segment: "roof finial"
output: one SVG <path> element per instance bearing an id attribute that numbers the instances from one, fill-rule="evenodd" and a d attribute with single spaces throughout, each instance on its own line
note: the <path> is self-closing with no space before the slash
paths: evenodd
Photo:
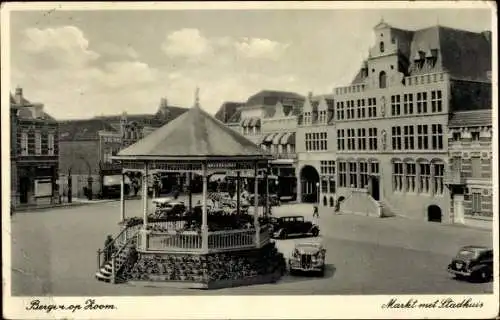
<path id="1" fill-rule="evenodd" d="M 194 106 L 198 108 L 200 107 L 199 100 L 199 87 L 196 87 L 195 92 L 195 104 Z"/>

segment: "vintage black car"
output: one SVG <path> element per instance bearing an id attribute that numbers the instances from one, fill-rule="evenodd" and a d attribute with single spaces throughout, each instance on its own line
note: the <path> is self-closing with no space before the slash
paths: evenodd
<path id="1" fill-rule="evenodd" d="M 314 272 L 319 273 L 320 276 L 324 276 L 325 268 L 326 250 L 321 243 L 307 242 L 309 243 L 298 243 L 295 247 L 289 260 L 289 266 L 290 274 L 294 274 L 299 271 L 304 272 Z"/>
<path id="2" fill-rule="evenodd" d="M 316 225 L 309 221 L 305 221 L 304 216 L 285 216 L 271 219 L 272 237 L 275 238 L 285 239 L 291 236 L 298 236 L 311 235 L 315 237 L 319 235 L 319 226 Z"/>
<path id="3" fill-rule="evenodd" d="M 447 269 L 450 274 L 454 275 L 455 278 L 463 278 L 465 279 L 486 282 L 491 280 L 493 276 L 493 249 L 483 246 L 477 246 L 471 245 L 462 247 L 457 254 L 452 260 Z"/>
<path id="4" fill-rule="evenodd" d="M 159 218 L 164 218 L 168 216 L 181 216 L 185 213 L 186 209 L 184 202 L 180 201 L 176 201 L 171 198 L 157 198 L 153 199 L 153 203 L 155 206 L 155 210 L 154 217 Z"/>

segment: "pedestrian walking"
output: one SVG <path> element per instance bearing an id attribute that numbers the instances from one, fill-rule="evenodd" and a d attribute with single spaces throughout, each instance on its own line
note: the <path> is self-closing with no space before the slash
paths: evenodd
<path id="1" fill-rule="evenodd" d="M 315 205 L 313 211 L 314 209 L 313 214 L 313 218 L 319 218 L 319 213 L 318 206 Z"/>

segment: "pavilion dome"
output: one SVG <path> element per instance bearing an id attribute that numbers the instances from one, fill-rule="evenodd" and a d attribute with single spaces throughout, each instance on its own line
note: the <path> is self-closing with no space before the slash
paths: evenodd
<path id="1" fill-rule="evenodd" d="M 267 159 L 272 157 L 254 143 L 239 133 L 234 131 L 199 107 L 200 103 L 196 102 L 194 107 L 177 118 L 138 141 L 119 152 L 116 159 L 171 159 L 175 158 L 182 159 L 239 158 L 244 159 Z"/>

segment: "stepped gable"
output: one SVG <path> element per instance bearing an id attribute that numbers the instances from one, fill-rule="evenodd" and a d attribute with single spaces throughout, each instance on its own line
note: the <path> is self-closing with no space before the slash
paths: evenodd
<path id="1" fill-rule="evenodd" d="M 128 147 L 122 150 L 118 154 L 117 159 L 167 159 L 171 158 L 204 159 L 218 158 L 269 159 L 270 155 L 265 152 L 254 143 L 239 133 L 236 132 L 200 108 L 197 102 L 194 107 L 174 120 L 153 132 L 149 135 Z"/>
<path id="2" fill-rule="evenodd" d="M 448 126 L 451 128 L 463 127 L 484 126 L 492 126 L 492 109 L 487 109 L 483 110 L 464 111 L 456 112 L 451 114 L 450 117 Z"/>

